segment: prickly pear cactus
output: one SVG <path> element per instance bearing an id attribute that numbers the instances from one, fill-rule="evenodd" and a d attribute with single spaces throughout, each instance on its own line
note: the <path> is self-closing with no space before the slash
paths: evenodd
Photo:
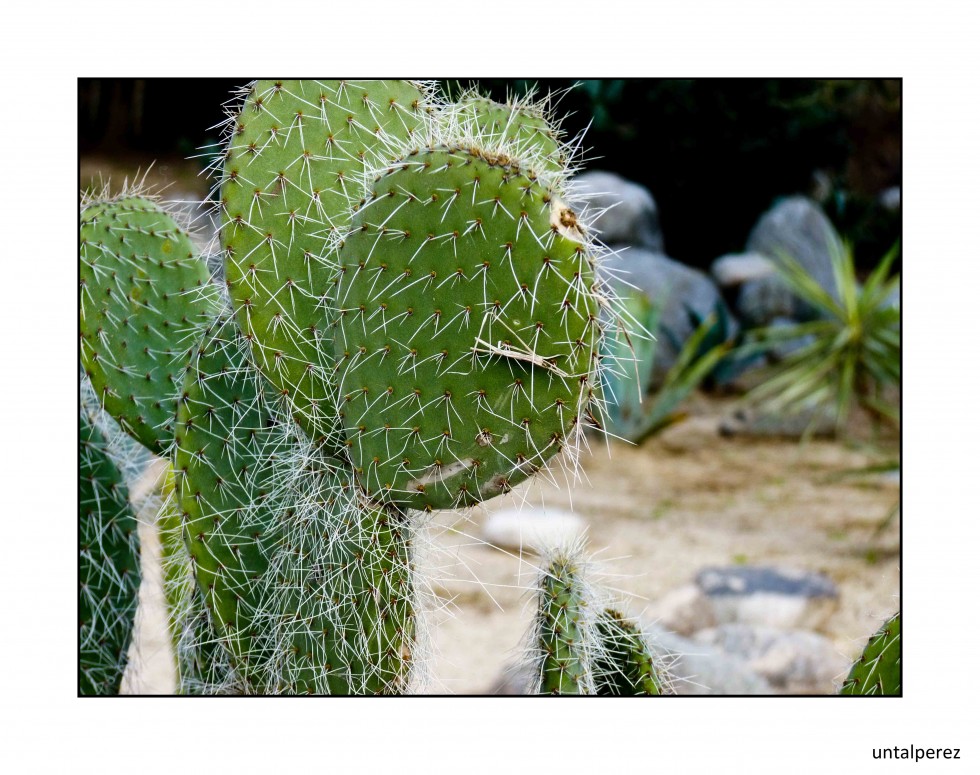
<path id="1" fill-rule="evenodd" d="M 308 442 L 282 409 L 283 402 L 247 363 L 247 344 L 230 320 L 208 335 L 189 374 L 178 416 L 176 464 L 185 535 L 195 563 L 197 583 L 243 691 L 251 693 L 331 694 L 396 692 L 403 687 L 409 671 L 414 633 L 409 528 L 394 515 L 361 500 L 348 467 Z"/>
<path id="2" fill-rule="evenodd" d="M 528 661 L 532 684 L 529 689 L 533 694 L 581 694 L 615 696 L 652 696 L 672 693 L 669 674 L 654 655 L 638 624 L 608 605 L 611 595 L 590 580 L 589 564 L 580 545 L 549 549 L 538 580 L 536 616 L 531 628 Z"/>
<path id="3" fill-rule="evenodd" d="M 841 689 L 841 695 L 901 695 L 901 614 L 897 613 L 882 626 L 870 639 L 860 658 L 853 666 Z"/>
<path id="4" fill-rule="evenodd" d="M 241 327 L 251 341 L 254 362 L 277 391 L 290 398 L 297 420 L 312 438 L 339 441 L 332 379 L 333 348 L 330 344 L 335 266 L 328 250 L 336 231 L 346 229 L 350 221 L 349 203 L 366 163 L 377 164 L 390 158 L 388 147 L 404 145 L 419 129 L 428 108 L 427 86 L 405 81 L 302 81 L 274 80 L 253 83 L 231 125 L 220 192 L 223 223 L 221 234 L 227 282 Z"/>
<path id="5" fill-rule="evenodd" d="M 376 175 L 340 251 L 339 322 L 335 341 L 344 426 L 358 480 L 372 498 L 418 509 L 446 508 L 467 505 L 508 491 L 568 444 L 577 442 L 581 420 L 596 422 L 591 406 L 595 394 L 601 333 L 599 293 L 587 237 L 558 191 L 535 180 L 533 173 L 511 157 L 488 154 L 477 146 L 429 148 L 408 154 Z"/>
<path id="6" fill-rule="evenodd" d="M 433 100 L 430 85 L 404 81 L 270 81 L 249 86 L 231 115 L 220 169 L 221 250 L 231 307 L 222 312 L 203 262 L 194 256 L 187 233 L 151 199 L 130 193 L 84 201 L 81 229 L 81 358 L 105 408 L 152 451 L 172 453 L 173 489 L 157 522 L 163 544 L 165 587 L 180 690 L 185 693 L 310 694 L 402 693 L 415 687 L 425 639 L 420 624 L 425 584 L 415 569 L 418 510 L 464 506 L 507 492 L 564 449 L 578 450 L 586 423 L 599 426 L 603 330 L 618 323 L 596 276 L 598 250 L 566 197 L 570 150 L 545 109 L 525 99 L 500 106 L 471 92 L 455 107 Z M 560 693 L 630 692 L 651 689 L 654 678 L 639 635 L 620 619 L 596 620 L 603 607 L 579 579 L 576 554 L 557 554 L 542 585 L 539 627 L 534 640 L 541 691 Z M 115 610 L 92 599 L 82 626 Z"/>
<path id="7" fill-rule="evenodd" d="M 590 669 L 590 657 L 593 649 L 591 619 L 598 613 L 591 610 L 592 602 L 582 579 L 581 569 L 574 554 L 559 552 L 549 562 L 540 577 L 538 594 L 539 600 L 537 617 L 534 627 L 537 639 L 538 659 L 537 672 L 539 684 L 538 692 L 542 694 L 595 694 L 595 683 Z"/>
<path id="8" fill-rule="evenodd" d="M 209 329 L 190 369 L 177 415 L 175 473 L 185 538 L 194 562 L 196 579 L 211 617 L 248 687 L 260 690 L 254 671 L 271 658 L 260 649 L 268 645 L 257 635 L 266 604 L 263 585 L 269 566 L 268 556 L 277 544 L 277 509 L 267 501 L 274 487 L 276 457 L 284 454 L 287 434 L 270 410 L 276 396 L 247 365 L 245 344 L 231 320 Z"/>
<path id="9" fill-rule="evenodd" d="M 663 693 L 664 676 L 657 668 L 655 659 L 638 626 L 613 609 L 605 609 L 596 621 L 597 639 L 598 643 L 593 660 L 593 673 L 595 677 L 597 694 L 618 696 L 659 695 Z"/>
<path id="10" fill-rule="evenodd" d="M 184 369 L 201 330 L 213 312 L 216 295 L 204 263 L 196 256 L 188 233 L 153 199 L 127 192 L 117 197 L 96 196 L 83 201 L 80 234 L 80 360 L 105 409 L 123 428 L 153 452 L 162 453 L 172 441 L 172 422 Z"/>
<path id="11" fill-rule="evenodd" d="M 140 579 L 140 561 L 137 522 L 129 501 L 128 490 L 118 468 L 110 456 L 105 438 L 83 410 L 79 420 L 79 689 L 82 695 L 118 694 L 125 667 L 137 608 Z"/>

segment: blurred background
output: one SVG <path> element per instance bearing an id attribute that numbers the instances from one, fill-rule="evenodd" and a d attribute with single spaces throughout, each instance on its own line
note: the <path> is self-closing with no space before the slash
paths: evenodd
<path id="1" fill-rule="evenodd" d="M 897 80 L 479 80 L 476 85 L 494 99 L 549 93 L 567 139 L 579 138 L 583 171 L 571 183 L 594 229 L 613 252 L 601 271 L 631 312 L 654 337 L 608 345 L 612 362 L 637 361 L 607 378 L 606 436 L 593 436 L 578 478 L 561 468 L 473 511 L 436 513 L 432 522 L 432 587 L 438 599 L 432 691 L 459 693 L 509 692 L 517 684 L 508 672 L 531 616 L 526 590 L 534 571 L 533 541 L 585 534 L 598 563 L 674 664 L 681 694 L 831 694 L 869 635 L 900 606 L 900 458 L 901 82 Z M 215 230 L 199 203 L 211 185 L 204 170 L 219 152 L 223 108 L 241 82 L 210 79 L 80 79 L 78 131 L 80 187 L 142 175 L 196 212 L 204 246 Z M 132 691 L 168 691 L 166 642 L 150 566 L 138 650 L 146 669 Z M 456 93 L 472 82 L 442 81 L 443 91 Z M 147 564 L 154 563 L 152 530 L 146 528 Z"/>

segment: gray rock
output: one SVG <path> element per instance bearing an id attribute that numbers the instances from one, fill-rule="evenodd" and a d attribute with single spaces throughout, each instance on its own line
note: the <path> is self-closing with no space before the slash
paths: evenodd
<path id="1" fill-rule="evenodd" d="M 690 635 L 697 631 L 712 627 L 716 624 L 711 603 L 701 589 L 696 584 L 688 584 L 670 591 L 655 601 L 647 610 L 647 617 L 656 622 L 660 628 L 682 635 Z"/>
<path id="2" fill-rule="evenodd" d="M 836 680 L 848 668 L 848 660 L 839 653 L 831 640 L 818 634 L 801 630 L 784 630 L 764 626 L 741 624 L 727 624 L 695 634 L 695 642 L 714 647 L 743 662 L 780 692 L 792 694 L 834 694 Z"/>
<path id="3" fill-rule="evenodd" d="M 776 271 L 772 261 L 766 256 L 760 253 L 734 253 L 721 256 L 712 263 L 710 271 L 713 278 L 722 288 L 736 287 L 753 280 L 771 277 Z"/>
<path id="4" fill-rule="evenodd" d="M 735 311 L 741 323 L 749 329 L 767 325 L 775 318 L 793 318 L 799 313 L 799 306 L 795 297 L 777 276 L 766 278 L 760 278 L 748 281 L 740 286 L 735 303 Z"/>
<path id="5" fill-rule="evenodd" d="M 484 522 L 481 536 L 489 545 L 515 551 L 531 551 L 536 552 L 573 543 L 586 533 L 587 527 L 585 520 L 575 514 L 555 508 L 527 508 L 507 509 L 491 512 Z"/>
<path id="6" fill-rule="evenodd" d="M 590 171 L 577 176 L 571 183 L 572 198 L 584 201 L 586 206 L 582 214 L 583 218 L 606 244 L 621 243 L 643 247 L 656 252 L 663 252 L 664 244 L 659 222 L 658 209 L 655 201 L 649 190 L 614 173 L 602 171 Z"/>
<path id="7" fill-rule="evenodd" d="M 659 253 L 637 248 L 618 246 L 615 253 L 601 263 L 600 272 L 616 293 L 625 294 L 635 287 L 644 293 L 654 305 L 662 308 L 655 360 L 655 378 L 661 377 L 675 361 L 683 344 L 695 330 L 691 317 L 691 312 L 700 319 L 706 318 L 718 309 L 723 310 L 730 337 L 735 337 L 739 326 L 725 304 L 717 287 L 707 275 Z"/>
<path id="8" fill-rule="evenodd" d="M 823 407 L 818 409 L 778 414 L 759 409 L 749 408 L 739 408 L 722 418 L 718 427 L 719 434 L 725 437 L 772 438 L 801 439 L 805 434 L 815 437 L 830 438 L 836 436 L 836 418 L 832 407 Z"/>
<path id="9" fill-rule="evenodd" d="M 796 628 L 819 629 L 839 606 L 839 593 L 833 582 L 823 574 L 797 569 L 754 566 L 707 567 L 697 574 L 695 582 L 711 603 L 716 621 L 721 624 L 740 623 L 788 629 Z"/>
<path id="10" fill-rule="evenodd" d="M 774 693 L 773 687 L 743 660 L 725 653 L 719 648 L 671 633 L 655 625 L 644 625 L 644 631 L 655 655 L 659 657 L 670 673 L 673 692 L 679 695 L 768 695 Z"/>
<path id="11" fill-rule="evenodd" d="M 878 480 L 887 485 L 900 486 L 901 482 L 901 473 L 900 469 L 894 469 L 896 470 L 886 471 L 878 475 Z"/>
<path id="12" fill-rule="evenodd" d="M 489 695 L 497 695 L 516 696 L 533 694 L 534 676 L 530 665 L 524 664 L 511 664 L 504 668 L 485 693 Z"/>
<path id="13" fill-rule="evenodd" d="M 832 252 L 844 249 L 841 241 L 833 226 L 816 203 L 804 196 L 793 196 L 783 200 L 763 215 L 750 234 L 745 252 L 753 252 L 777 259 L 784 254 L 791 256 L 828 292 L 837 298 L 831 261 Z M 736 309 L 742 321 L 751 327 L 765 325 L 776 317 L 803 319 L 813 315 L 813 310 L 788 289 L 778 275 L 750 280 L 741 286 Z"/>

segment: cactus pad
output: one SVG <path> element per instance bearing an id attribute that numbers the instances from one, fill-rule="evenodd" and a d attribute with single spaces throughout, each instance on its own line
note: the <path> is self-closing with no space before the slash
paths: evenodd
<path id="1" fill-rule="evenodd" d="M 853 666 L 841 689 L 841 695 L 901 695 L 901 614 L 897 613 L 890 619 L 872 636 L 860 658 Z"/>
<path id="2" fill-rule="evenodd" d="M 361 503 L 350 473 L 342 464 L 309 444 L 282 409 L 283 401 L 247 363 L 247 344 L 229 321 L 207 338 L 190 372 L 179 411 L 177 463 L 185 533 L 196 567 L 197 581 L 244 691 L 255 693 L 359 693 L 397 691 L 408 670 L 413 632 L 407 533 L 384 511 Z"/>
<path id="3" fill-rule="evenodd" d="M 439 147 L 412 153 L 378 174 L 340 250 L 339 323 L 335 337 L 345 430 L 359 481 L 374 499 L 425 509 L 462 506 L 508 491 L 578 436 L 580 420 L 595 421 L 590 406 L 595 388 L 601 327 L 593 256 L 574 215 L 555 191 L 530 178 L 515 160 L 473 147 Z"/>
<path id="4" fill-rule="evenodd" d="M 537 636 L 539 694 L 594 694 L 594 690 L 591 673 L 588 669 L 591 649 L 590 636 L 590 619 L 596 614 L 591 611 L 586 588 L 582 585 L 581 570 L 574 556 L 558 553 L 548 564 L 540 579 L 538 594 L 539 601 L 535 631 Z"/>
<path id="5" fill-rule="evenodd" d="M 186 362 L 211 311 L 217 290 L 210 284 L 206 265 L 195 255 L 188 233 L 157 203 L 146 197 L 123 195 L 116 199 L 94 200 L 82 207 L 80 235 L 80 359 L 105 409 L 129 433 L 153 452 L 161 453 L 171 444 L 175 402 Z"/>
<path id="6" fill-rule="evenodd" d="M 329 339 L 335 266 L 328 255 L 331 238 L 350 223 L 349 189 L 356 186 L 366 164 L 386 159 L 389 145 L 403 145 L 418 130 L 425 115 L 425 96 L 417 84 L 400 81 L 298 81 L 256 81 L 231 125 L 221 187 L 222 231 L 226 276 L 241 328 L 251 339 L 254 362 L 277 390 L 290 398 L 297 420 L 313 439 L 334 438 L 339 442 L 332 376 L 333 349 Z"/>
<path id="7" fill-rule="evenodd" d="M 613 609 L 606 609 L 599 617 L 596 623 L 598 645 L 593 660 L 593 673 L 595 678 L 597 694 L 619 696 L 662 695 L 662 677 L 658 673 L 651 650 L 645 642 L 638 626 Z"/>
<path id="8" fill-rule="evenodd" d="M 105 439 L 83 411 L 79 421 L 79 583 L 79 690 L 82 695 L 118 694 L 125 667 L 137 608 L 140 579 L 140 564 L 137 522 L 129 503 L 128 490 L 116 465 L 109 455 Z"/>
<path id="9" fill-rule="evenodd" d="M 208 331 L 188 374 L 177 416 L 175 470 L 185 538 L 195 565 L 196 578 L 212 618 L 230 653 L 242 663 L 242 679 L 255 684 L 248 663 L 262 661 L 252 630 L 264 604 L 254 580 L 263 576 L 268 566 L 267 554 L 275 546 L 274 513 L 265 500 L 272 486 L 276 450 L 272 440 L 283 436 L 262 399 L 263 384 L 258 374 L 247 367 L 244 352 L 246 345 L 238 336 L 233 322 L 228 321 Z"/>

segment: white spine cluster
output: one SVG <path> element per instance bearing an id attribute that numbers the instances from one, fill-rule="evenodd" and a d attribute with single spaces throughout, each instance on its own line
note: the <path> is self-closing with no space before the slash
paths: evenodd
<path id="1" fill-rule="evenodd" d="M 188 576 L 179 566 L 182 561 L 193 567 L 188 555 L 176 553 L 175 595 L 191 601 L 177 614 L 181 660 L 188 678 L 181 678 L 184 691 L 215 693 L 258 690 L 267 693 L 364 693 L 370 691 L 406 691 L 423 683 L 429 659 L 423 619 L 431 596 L 428 583 L 416 567 L 415 554 L 421 531 L 418 515 L 391 513 L 363 500 L 349 467 L 309 439 L 292 419 L 288 400 L 270 396 L 259 373 L 248 363 L 248 343 L 239 336 L 232 341 L 214 339 L 202 349 L 227 348 L 227 362 L 240 364 L 222 372 L 222 378 L 250 388 L 240 391 L 256 398 L 231 405 L 215 391 L 206 395 L 214 404 L 208 433 L 216 438 L 252 437 L 252 442 L 229 451 L 249 472 L 237 483 L 245 500 L 223 499 L 219 493 L 202 496 L 205 523 L 217 525 L 209 538 L 211 550 L 244 550 L 250 541 L 260 548 L 266 569 L 253 578 L 239 572 L 226 583 L 241 584 L 239 595 L 247 604 L 248 627 L 231 636 L 221 622 L 201 626 L 207 615 L 186 587 Z M 194 665 L 206 664 L 217 632 L 218 654 L 248 665 L 251 687 L 220 661 L 202 677 Z M 196 484 L 183 481 L 185 499 Z M 241 425 L 247 416 L 259 427 Z M 410 669 L 392 668 L 403 661 Z"/>

